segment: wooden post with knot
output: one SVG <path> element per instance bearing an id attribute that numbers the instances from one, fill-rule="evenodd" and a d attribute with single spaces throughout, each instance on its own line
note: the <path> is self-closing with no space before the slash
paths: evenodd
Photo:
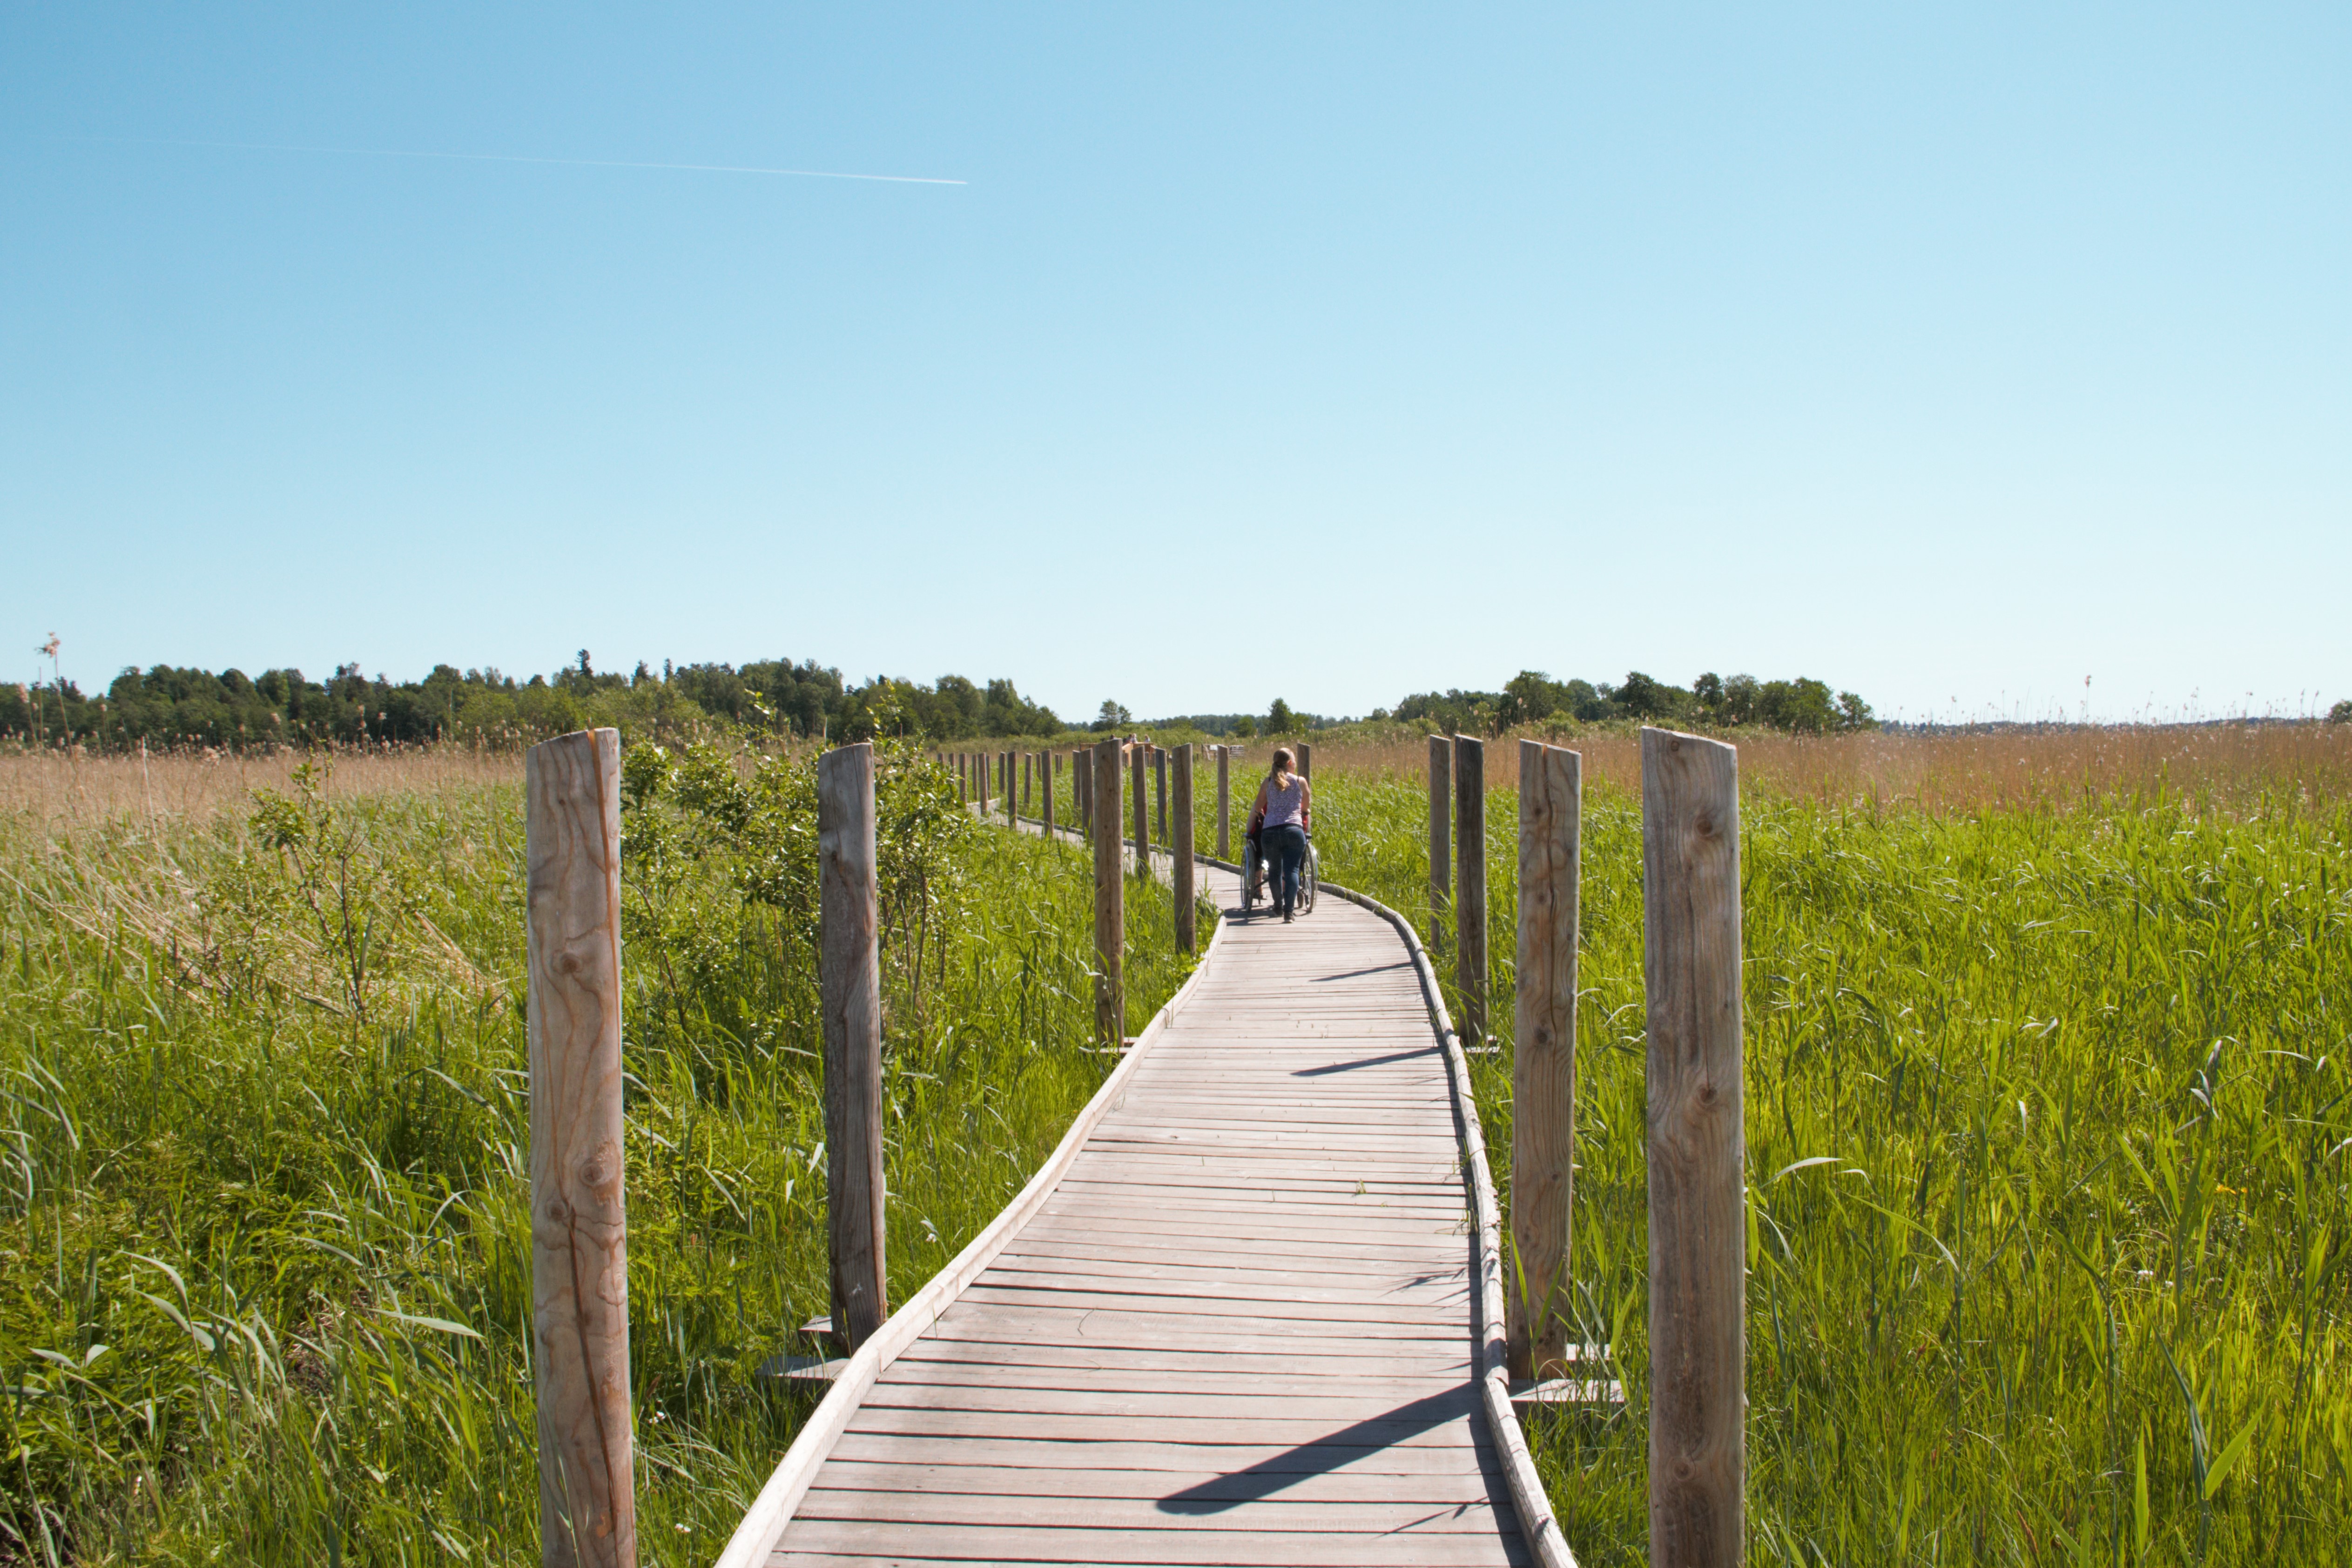
<path id="1" fill-rule="evenodd" d="M 542 1563 L 550 1568 L 634 1568 L 637 1560 L 628 1340 L 620 927 L 619 733 L 606 728 L 569 734 L 533 746 L 526 754 L 526 926 L 533 1367 L 536 1385 Z"/>

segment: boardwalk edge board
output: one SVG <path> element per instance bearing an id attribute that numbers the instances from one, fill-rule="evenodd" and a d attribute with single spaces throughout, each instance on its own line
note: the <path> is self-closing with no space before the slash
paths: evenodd
<path id="1" fill-rule="evenodd" d="M 1221 919 L 1192 974 L 1160 1011 L 1072 1124 L 1050 1156 L 1012 1202 L 942 1270 L 893 1314 L 848 1360 L 746 1513 L 713 1568 L 764 1568 L 820 1469 L 883 1371 L 919 1339 L 990 1265 L 1054 1192 L 1100 1121 L 1121 1101 L 1138 1068 L 1203 975 L 1228 925 Z"/>
<path id="2" fill-rule="evenodd" d="M 1575 1560 L 1554 1517 L 1510 1398 L 1507 1360 L 1500 1216 L 1464 1050 L 1418 935 L 1402 916 L 1377 900 L 1327 880 L 1318 888 L 1365 909 L 1390 923 L 1408 949 L 1429 1010 L 1432 1029 L 1446 1051 L 1457 1133 L 1470 1173 L 1476 1216 L 1481 1277 L 1479 1334 L 1483 1342 L 1483 1369 L 1478 1384 L 1488 1429 L 1503 1458 L 1512 1499 L 1528 1547 L 1542 1568 L 1576 1568 Z M 1235 873 L 1242 868 L 1204 855 L 1195 857 Z"/>

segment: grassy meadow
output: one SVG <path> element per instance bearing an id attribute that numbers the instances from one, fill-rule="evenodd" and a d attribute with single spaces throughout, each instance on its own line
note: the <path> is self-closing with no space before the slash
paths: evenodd
<path id="1" fill-rule="evenodd" d="M 532 1392 L 525 1333 L 530 1301 L 520 759 L 458 750 L 343 756 L 328 773 L 282 757 L 0 758 L 0 1332 L 9 1396 L 0 1410 L 0 1563 L 535 1563 L 539 1558 Z M 709 1562 L 806 1414 L 810 1396 L 752 1375 L 826 1303 L 809 768 L 646 747 L 630 752 L 625 813 L 629 1250 L 643 1561 Z M 882 768 L 890 1266 L 894 1301 L 914 1291 L 1017 1191 L 1109 1068 L 1091 1043 L 1091 884 L 1083 855 L 971 825 L 943 773 L 899 757 Z M 1165 901 L 1130 901 L 1130 1030 L 1181 983 Z"/>
<path id="2" fill-rule="evenodd" d="M 2338 1561 L 2352 1532 L 2352 1210 L 2347 1210 L 2352 1090 L 2352 731 L 2324 730 L 1767 741 L 1742 747 L 1747 1075 L 1750 1560 L 1761 1563 L 2239 1563 Z M 1579 741 L 1587 753 L 1574 1273 L 1586 1342 L 1608 1343 L 1629 1397 L 1622 1411 L 1537 1413 L 1529 1432 L 1570 1542 L 1594 1568 L 1646 1559 L 1646 1265 L 1640 812 L 1632 736 Z M 1318 841 L 1328 873 L 1428 923 L 1423 748 L 1318 751 Z M 1488 743 L 1493 1014 L 1504 1050 L 1473 1064 L 1497 1180 L 1508 1180 L 1517 750 Z"/>

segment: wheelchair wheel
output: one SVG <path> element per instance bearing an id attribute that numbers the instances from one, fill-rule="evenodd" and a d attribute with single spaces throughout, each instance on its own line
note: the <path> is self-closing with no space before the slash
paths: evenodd
<path id="1" fill-rule="evenodd" d="M 1255 859 L 1244 847 L 1241 877 L 1242 890 L 1242 909 L 1245 915 L 1253 912 L 1257 900 L 1258 884 L 1253 862 Z"/>
<path id="2" fill-rule="evenodd" d="M 1318 883 L 1318 855 L 1315 848 L 1310 840 L 1301 865 L 1297 906 L 1298 914 L 1311 913 L 1315 906 Z"/>

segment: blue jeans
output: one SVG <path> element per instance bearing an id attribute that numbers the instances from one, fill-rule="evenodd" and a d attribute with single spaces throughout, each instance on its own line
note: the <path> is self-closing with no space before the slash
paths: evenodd
<path id="1" fill-rule="evenodd" d="M 1295 823 L 1262 829 L 1261 839 L 1270 868 L 1270 894 L 1276 913 L 1292 914 L 1298 893 L 1300 869 L 1305 856 L 1307 840 L 1304 829 Z"/>

